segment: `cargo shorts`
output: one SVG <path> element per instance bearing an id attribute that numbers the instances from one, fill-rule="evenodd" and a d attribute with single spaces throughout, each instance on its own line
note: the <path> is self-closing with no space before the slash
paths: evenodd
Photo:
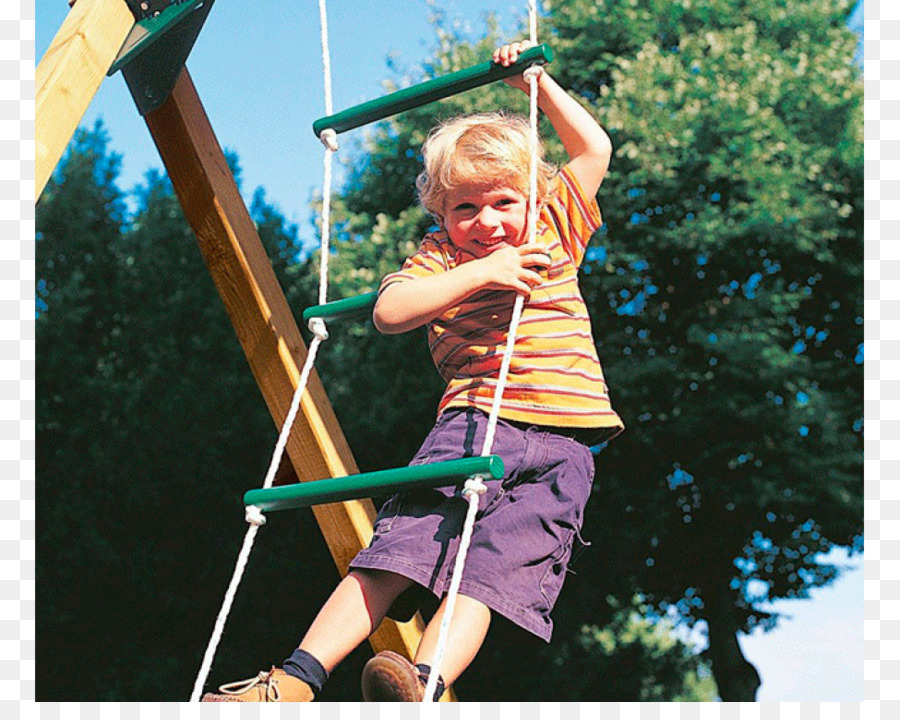
<path id="1" fill-rule="evenodd" d="M 500 480 L 485 480 L 487 491 L 482 495 L 460 585 L 459 593 L 477 600 L 524 629 L 549 642 L 553 628 L 550 613 L 560 592 L 575 542 L 583 543 L 580 534 L 585 506 L 591 493 L 595 463 L 588 447 L 563 429 L 500 421 L 497 425 L 492 452 L 504 459 L 505 475 Z M 391 571 L 413 580 L 416 584 L 396 601 L 387 615 L 395 619 L 408 620 L 427 590 L 439 599 L 448 591 L 468 505 L 459 486 L 405 492 L 391 497 L 378 511 L 372 542 L 351 561 L 351 569 L 373 569 Z M 480 455 L 489 416 L 475 408 L 451 408 L 442 413 L 410 465 L 422 464 Z"/>

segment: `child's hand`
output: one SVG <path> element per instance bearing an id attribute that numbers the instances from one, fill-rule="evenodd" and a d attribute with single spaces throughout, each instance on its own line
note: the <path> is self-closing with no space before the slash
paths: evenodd
<path id="1" fill-rule="evenodd" d="M 514 290 L 528 298 L 532 290 L 540 285 L 543 279 L 539 271 L 549 267 L 551 260 L 549 255 L 543 247 L 536 243 L 526 243 L 517 247 L 507 246 L 499 249 L 479 260 L 486 273 L 486 289 Z"/>
<path id="2" fill-rule="evenodd" d="M 517 61 L 519 54 L 536 45 L 530 41 L 519 41 L 512 43 L 506 44 L 495 50 L 492 56 L 492 61 L 497 64 L 507 67 Z M 528 91 L 528 85 L 521 74 L 517 74 L 503 80 L 510 86 L 515 87 L 526 92 Z"/>

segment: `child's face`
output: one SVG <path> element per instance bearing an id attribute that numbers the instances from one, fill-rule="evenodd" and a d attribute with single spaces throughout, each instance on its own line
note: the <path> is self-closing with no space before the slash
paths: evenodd
<path id="1" fill-rule="evenodd" d="M 444 227 L 454 245 L 478 258 L 484 257 L 504 246 L 519 246 L 525 239 L 528 201 L 526 196 L 514 189 L 470 183 L 462 185 L 448 191 L 445 197 Z"/>

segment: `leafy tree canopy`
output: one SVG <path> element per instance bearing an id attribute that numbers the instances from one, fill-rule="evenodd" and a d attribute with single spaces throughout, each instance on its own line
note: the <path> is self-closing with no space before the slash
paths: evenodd
<path id="1" fill-rule="evenodd" d="M 600 355 L 627 431 L 600 455 L 594 504 L 587 530 L 599 548 L 585 557 L 588 576 L 622 599 L 639 590 L 654 605 L 708 625 L 709 652 L 724 699 L 753 699 L 759 676 L 741 655 L 734 634 L 778 621 L 764 607 L 773 598 L 806 596 L 810 588 L 830 582 L 840 570 L 819 560 L 834 545 L 862 548 L 862 82 L 854 57 L 857 39 L 845 24 L 853 6 L 847 1 L 717 0 L 616 2 L 575 0 L 548 3 L 541 36 L 555 48 L 551 72 L 591 110 L 611 134 L 616 150 L 610 174 L 598 194 L 606 223 L 595 239 L 583 269 L 582 290 L 592 311 Z M 418 149 L 431 126 L 443 117 L 499 107 L 525 112 L 522 94 L 497 85 L 407 113 L 380 126 L 365 145 L 339 206 L 338 227 L 346 234 L 340 278 L 367 276 L 367 290 L 409 253 L 431 222 L 412 201 Z M 421 68 L 423 79 L 468 66 L 486 57 L 500 39 L 491 26 L 483 39 L 471 40 L 440 26 L 435 56 Z M 370 430 L 411 452 L 424 430 L 395 413 L 361 420 Z M 403 378 L 414 379 L 405 395 L 415 412 L 431 402 L 428 361 L 404 355 Z M 393 358 L 378 356 L 348 383 L 347 398 L 375 390 L 381 376 L 394 379 Z M 579 611 L 600 612 L 603 595 L 577 583 Z M 544 128 L 552 160 L 564 161 L 550 128 Z"/>
<path id="2" fill-rule="evenodd" d="M 778 621 L 765 610 L 768 599 L 803 596 L 839 572 L 819 559 L 834 544 L 862 549 L 862 86 L 845 0 L 719 0 L 573 0 L 548 3 L 540 34 L 555 50 L 552 72 L 608 128 L 617 151 L 599 196 L 606 224 L 593 240 L 580 279 L 613 397 L 628 429 L 598 456 L 598 478 L 583 535 L 593 544 L 577 558 L 557 609 L 554 644 L 537 647 L 499 622 L 477 663 L 490 663 L 490 684 L 477 672 L 460 681 L 460 692 L 481 699 L 596 699 L 599 686 L 613 699 L 753 699 L 759 676 L 741 655 L 735 634 Z M 119 165 L 100 126 L 80 133 L 37 207 L 37 522 L 38 662 L 63 654 L 85 659 L 47 687 L 45 699 L 162 699 L 181 686 L 187 695 L 244 530 L 239 496 L 263 474 L 276 435 L 165 176 L 149 174 L 132 215 L 115 183 Z M 335 297 L 373 290 L 383 275 L 397 268 L 433 222 L 412 200 L 420 143 L 439 118 L 491 108 L 527 109 L 523 94 L 499 84 L 467 93 L 379 124 L 353 157 L 351 177 L 334 208 L 337 238 L 331 281 Z M 432 422 L 441 387 L 420 333 L 383 339 L 365 322 L 335 329 L 318 366 L 360 466 L 371 469 L 407 463 Z M 310 514 L 272 519 L 245 582 L 268 588 L 239 598 L 214 670 L 213 682 L 230 680 L 281 658 L 337 579 Z M 250 209 L 281 281 L 297 311 L 315 296 L 315 258 L 301 258 L 294 229 L 259 190 Z M 435 53 L 416 75 L 426 78 L 480 62 L 500 40 L 495 24 L 474 41 L 439 23 Z M 336 672 L 323 699 L 356 698 L 361 652 Z M 701 659 L 665 625 L 672 616 L 707 628 L 708 655 Z M 544 124 L 550 159 L 563 163 L 562 148 Z"/>

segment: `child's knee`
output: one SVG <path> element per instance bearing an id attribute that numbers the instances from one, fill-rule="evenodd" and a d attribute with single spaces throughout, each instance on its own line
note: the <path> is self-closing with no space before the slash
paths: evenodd
<path id="1" fill-rule="evenodd" d="M 383 596 L 395 598 L 411 586 L 413 581 L 402 575 L 386 570 L 363 568 L 354 568 L 348 574 L 354 577 L 363 589 L 363 591 L 373 592 Z"/>

